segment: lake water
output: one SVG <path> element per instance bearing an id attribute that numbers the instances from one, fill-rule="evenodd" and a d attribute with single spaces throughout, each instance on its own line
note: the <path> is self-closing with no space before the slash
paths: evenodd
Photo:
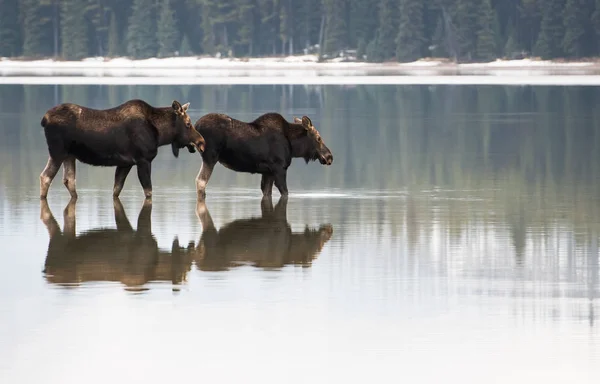
<path id="1" fill-rule="evenodd" d="M 0 382 L 88 383 L 185 381 L 287 383 L 311 382 L 437 383 L 449 380 L 465 383 L 591 383 L 600 380 L 599 284 L 600 172 L 600 91 L 597 87 L 424 85 L 291 86 L 281 85 L 106 86 L 98 85 L 0 85 Z M 207 112 L 222 112 L 246 121 L 268 111 L 278 111 L 289 119 L 308 114 L 335 156 L 332 167 L 295 160 L 288 174 L 289 200 L 262 204 L 258 175 L 237 174 L 218 164 L 208 185 L 205 205 L 196 202 L 194 179 L 201 164 L 201 156 L 183 151 L 177 160 L 163 147 L 153 164 L 154 203 L 146 204 L 135 172 L 130 173 L 119 202 L 111 198 L 114 170 L 77 164 L 78 202 L 73 205 L 58 173 L 45 204 L 39 201 L 39 178 L 48 156 L 40 119 L 49 107 L 67 101 L 98 108 L 112 107 L 131 98 L 141 98 L 155 105 L 169 105 L 173 99 L 191 103 L 189 114 L 194 121 Z"/>

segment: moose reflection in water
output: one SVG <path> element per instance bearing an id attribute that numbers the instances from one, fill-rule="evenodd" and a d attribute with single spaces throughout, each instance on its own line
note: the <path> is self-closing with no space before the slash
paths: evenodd
<path id="1" fill-rule="evenodd" d="M 149 282 L 156 281 L 170 282 L 175 285 L 184 282 L 192 262 L 187 258 L 188 252 L 180 246 L 177 237 L 173 240 L 171 252 L 160 250 L 151 229 L 151 219 L 152 203 L 146 200 L 139 213 L 136 231 L 133 229 L 120 201 L 117 197 L 114 201 L 114 213 L 117 228 L 104 228 L 92 229 L 76 237 L 75 199 L 71 200 L 64 211 L 64 228 L 62 232 L 45 199 L 41 201 L 41 219 L 47 227 L 50 237 L 44 271 L 46 280 L 51 283 L 61 285 L 76 285 L 89 282 L 120 282 L 126 286 L 128 290 L 143 290 L 143 286 Z"/>
<path id="2" fill-rule="evenodd" d="M 331 237 L 333 232 L 332 226 L 328 224 L 321 225 L 319 229 L 312 229 L 307 226 L 304 231 L 293 233 L 287 218 L 287 197 L 282 196 L 274 208 L 270 197 L 264 197 L 261 204 L 262 216 L 235 220 L 223 226 L 217 231 L 203 198 L 198 200 L 196 209 L 197 215 L 202 225 L 203 231 L 200 239 L 193 253 L 193 258 L 198 269 L 205 271 L 219 271 L 226 270 L 232 267 L 249 264 L 261 268 L 280 268 L 287 265 L 297 265 L 308 267 L 321 251 L 323 247 Z"/>

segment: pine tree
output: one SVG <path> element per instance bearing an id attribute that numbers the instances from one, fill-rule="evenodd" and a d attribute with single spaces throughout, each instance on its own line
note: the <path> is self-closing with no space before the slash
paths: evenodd
<path id="1" fill-rule="evenodd" d="M 121 49 L 122 45 L 119 36 L 118 26 L 114 9 L 111 13 L 108 36 L 108 56 L 115 57 L 121 55 Z"/>
<path id="2" fill-rule="evenodd" d="M 326 24 L 324 41 L 324 45 L 323 49 L 325 53 L 334 54 L 347 47 L 347 25 L 344 16 L 347 11 L 346 6 L 347 4 L 345 0 L 324 0 L 325 13 L 326 17 Z"/>
<path id="3" fill-rule="evenodd" d="M 0 0 L 0 9 L 2 10 L 0 13 L 0 56 L 17 56 L 19 52 L 20 25 L 19 27 L 18 6 L 18 0 Z"/>
<path id="4" fill-rule="evenodd" d="M 480 12 L 481 0 L 456 0 L 456 4 L 453 13 L 453 22 L 456 27 L 460 56 L 470 58 L 476 55 L 478 32 L 480 28 L 479 16 Z"/>
<path id="5" fill-rule="evenodd" d="M 280 3 L 281 4 L 279 18 L 280 25 L 279 28 L 280 33 L 280 37 L 282 44 L 282 53 L 286 55 L 286 45 L 289 54 L 293 54 L 293 46 L 294 30 L 293 25 L 294 15 L 294 11 L 292 7 L 292 0 L 281 0 Z"/>
<path id="6" fill-rule="evenodd" d="M 193 54 L 192 50 L 190 46 L 189 41 L 186 34 L 185 36 L 184 34 L 179 50 L 179 54 L 182 56 L 188 56 Z"/>
<path id="7" fill-rule="evenodd" d="M 210 54 L 214 54 L 216 46 L 215 38 L 214 27 L 212 19 L 212 14 L 215 12 L 212 10 L 213 6 L 212 2 L 204 0 L 202 0 L 201 5 L 202 13 L 201 22 L 203 33 L 202 49 L 205 53 Z"/>
<path id="8" fill-rule="evenodd" d="M 237 16 L 239 21 L 238 38 L 237 44 L 242 52 L 251 56 L 254 51 L 254 40 L 257 27 L 256 24 L 256 5 L 254 0 L 240 0 L 237 10 L 238 14 Z"/>
<path id="9" fill-rule="evenodd" d="M 592 16 L 592 23 L 594 27 L 596 38 L 600 38 L 600 0 L 595 0 L 594 9 Z"/>
<path id="10" fill-rule="evenodd" d="M 423 10 L 424 6 L 422 0 L 402 0 L 400 4 L 400 21 L 398 35 L 396 41 L 397 45 L 396 52 L 397 61 L 404 62 L 415 61 L 424 56 L 425 44 Z"/>
<path id="11" fill-rule="evenodd" d="M 50 23 L 50 19 L 44 15 L 44 6 L 37 0 L 21 0 L 20 12 L 23 20 L 23 47 L 22 51 L 24 56 L 39 56 L 51 52 L 51 46 L 49 38 L 51 35 L 51 31 L 49 27 Z"/>
<path id="12" fill-rule="evenodd" d="M 157 35 L 159 49 L 158 52 L 159 57 L 165 57 L 172 56 L 177 49 L 179 45 L 178 31 L 177 31 L 173 8 L 171 4 L 171 0 L 162 0 L 162 4 L 159 17 Z"/>
<path id="13" fill-rule="evenodd" d="M 155 56 L 157 52 L 156 35 L 156 13 L 154 0 L 134 0 L 132 11 L 129 21 L 129 26 L 127 36 L 127 51 L 129 55 L 135 58 L 147 58 Z"/>
<path id="14" fill-rule="evenodd" d="M 399 17 L 399 9 L 397 0 L 381 0 L 379 6 L 379 27 L 377 33 L 375 50 L 382 60 L 390 59 L 394 57 L 396 52 L 396 39 L 398 35 Z"/>
<path id="15" fill-rule="evenodd" d="M 85 7 L 81 5 L 79 0 L 63 0 L 60 5 L 61 17 L 62 56 L 66 59 L 73 60 L 78 60 L 88 56 L 88 47 L 87 28 L 85 16 Z"/>
<path id="16" fill-rule="evenodd" d="M 279 15 L 278 0 L 258 0 L 258 3 L 260 20 L 258 36 L 255 46 L 261 53 L 268 54 L 276 54 L 279 38 L 279 26 L 280 28 Z"/>
<path id="17" fill-rule="evenodd" d="M 350 0 L 349 5 L 349 25 L 348 29 L 349 33 L 348 37 L 350 46 L 353 47 L 361 48 L 357 55 L 359 56 L 365 53 L 367 43 L 372 40 L 376 32 L 378 25 L 378 0 Z"/>
<path id="18" fill-rule="evenodd" d="M 108 37 L 108 31 L 109 25 L 107 24 L 106 11 L 107 11 L 104 6 L 104 1 L 92 0 L 79 0 L 76 4 L 80 7 L 84 7 L 84 17 L 86 21 L 86 25 L 88 36 L 89 45 L 88 49 L 92 54 L 103 56 L 106 52 Z"/>
<path id="19" fill-rule="evenodd" d="M 518 40 L 516 34 L 516 29 L 510 21 L 507 29 L 507 33 L 508 37 L 504 46 L 503 52 L 504 56 L 510 58 L 512 55 L 521 50 L 521 48 L 518 43 Z"/>
<path id="20" fill-rule="evenodd" d="M 518 18 L 516 23 L 515 34 L 518 38 L 517 44 L 529 52 L 533 52 L 538 38 L 541 26 L 543 3 L 542 5 L 542 0 L 521 0 L 522 3 L 519 6 Z M 543 0 L 544 3 L 549 0 Z"/>
<path id="21" fill-rule="evenodd" d="M 477 33 L 477 57 L 480 59 L 489 61 L 495 59 L 497 55 L 496 38 L 494 28 L 494 23 L 496 20 L 495 10 L 492 8 L 490 0 L 483 0 L 481 4 L 479 30 Z"/>
<path id="22" fill-rule="evenodd" d="M 542 18 L 540 32 L 535 48 L 535 53 L 543 59 L 550 59 L 560 57 L 563 51 L 561 47 L 564 36 L 563 18 L 564 0 L 547 0 L 542 12 Z"/>
<path id="23" fill-rule="evenodd" d="M 565 5 L 564 18 L 564 25 L 565 31 L 564 38 L 562 42 L 564 53 L 572 57 L 581 57 L 589 53 L 588 49 L 591 32 L 590 14 L 592 14 L 592 3 L 588 0 L 567 0 Z"/>

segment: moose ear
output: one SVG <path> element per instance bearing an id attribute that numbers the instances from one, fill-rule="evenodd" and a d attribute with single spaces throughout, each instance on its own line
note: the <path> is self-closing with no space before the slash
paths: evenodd
<path id="1" fill-rule="evenodd" d="M 294 123 L 298 124 L 302 124 L 302 120 L 300 118 L 296 117 L 294 117 Z"/>
<path id="2" fill-rule="evenodd" d="M 176 112 L 180 112 L 182 111 L 182 107 L 180 103 L 176 100 L 175 99 L 172 103 L 172 107 Z"/>
<path id="3" fill-rule="evenodd" d="M 188 109 L 190 105 L 190 102 L 188 102 L 182 106 L 183 111 L 186 112 Z"/>
<path id="4" fill-rule="evenodd" d="M 307 116 L 303 116 L 302 119 L 302 123 L 305 128 L 311 128 L 313 126 L 311 120 Z"/>

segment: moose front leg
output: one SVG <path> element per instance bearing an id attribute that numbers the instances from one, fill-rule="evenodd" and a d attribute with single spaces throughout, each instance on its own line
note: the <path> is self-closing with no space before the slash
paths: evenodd
<path id="1" fill-rule="evenodd" d="M 284 168 L 280 170 L 275 172 L 274 177 L 274 181 L 275 185 L 278 189 L 282 197 L 283 196 L 287 196 L 288 194 L 288 190 L 287 186 L 286 177 L 287 172 Z"/>
<path id="2" fill-rule="evenodd" d="M 204 199 L 206 196 L 206 191 L 205 193 L 206 186 L 210 178 L 214 168 L 215 163 L 208 163 L 205 161 L 203 161 L 201 168 L 196 178 L 196 183 L 197 193 L 198 199 Z"/>
<path id="3" fill-rule="evenodd" d="M 132 167 L 133 166 L 118 166 L 116 169 L 115 174 L 115 178 L 113 192 L 113 197 L 116 198 L 119 196 L 124 186 L 125 181 Z"/>
<path id="4" fill-rule="evenodd" d="M 274 180 L 273 176 L 270 174 L 263 174 L 261 180 L 261 189 L 263 193 L 263 196 L 270 196 L 272 195 L 272 191 Z"/>
<path id="5" fill-rule="evenodd" d="M 68 190 L 70 194 L 72 199 L 77 199 L 78 197 L 76 190 L 76 158 L 73 156 L 69 156 L 64 160 L 63 165 L 63 183 Z"/>
<path id="6" fill-rule="evenodd" d="M 40 199 L 46 199 L 48 192 L 48 190 L 62 163 L 62 161 L 58 161 L 50 156 L 46 166 L 40 175 Z"/>
<path id="7" fill-rule="evenodd" d="M 151 199 L 152 197 L 151 169 L 151 162 L 145 160 L 137 163 L 137 171 L 139 180 L 144 192 L 146 199 Z"/>

